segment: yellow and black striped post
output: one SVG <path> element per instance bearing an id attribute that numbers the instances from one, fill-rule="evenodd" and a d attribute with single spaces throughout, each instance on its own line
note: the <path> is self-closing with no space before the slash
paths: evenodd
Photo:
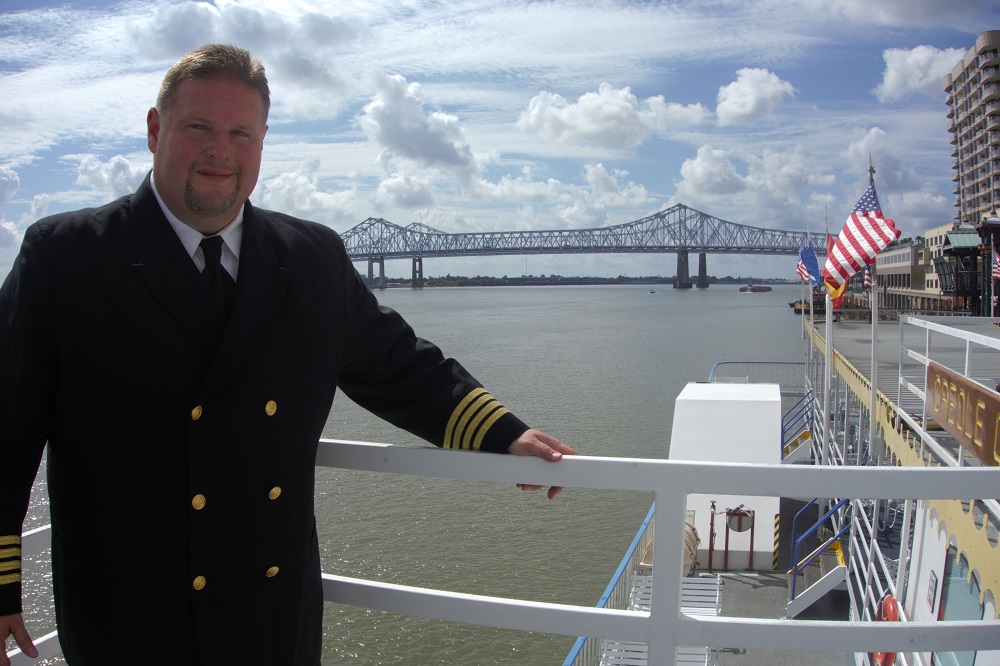
<path id="1" fill-rule="evenodd" d="M 773 547 L 772 570 L 777 570 L 779 563 L 780 533 L 780 513 L 776 513 L 774 519 L 774 538 Z"/>

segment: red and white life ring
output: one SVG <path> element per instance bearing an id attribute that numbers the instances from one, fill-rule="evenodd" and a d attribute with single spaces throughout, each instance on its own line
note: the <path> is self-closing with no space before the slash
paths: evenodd
<path id="1" fill-rule="evenodd" d="M 898 608 L 893 596 L 887 594 L 877 604 L 875 617 L 876 621 L 885 621 L 894 622 L 899 620 Z M 877 652 L 873 653 L 873 666 L 893 666 L 895 661 L 896 653 Z"/>

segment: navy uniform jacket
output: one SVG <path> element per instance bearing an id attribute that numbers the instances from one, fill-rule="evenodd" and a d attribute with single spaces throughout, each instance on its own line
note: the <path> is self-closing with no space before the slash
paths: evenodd
<path id="1" fill-rule="evenodd" d="M 379 306 L 353 267 L 337 234 L 325 227 L 246 205 L 236 298 L 227 323 L 213 308 L 202 278 L 160 210 L 147 180 L 135 193 L 101 208 L 41 219 L 26 232 L 20 255 L 0 292 L 0 615 L 20 611 L 19 537 L 35 472 L 47 441 L 56 610 L 62 648 L 70 664 L 319 664 L 323 604 L 313 502 L 315 452 L 338 385 L 355 401 L 394 424 L 439 445 L 501 452 L 528 427 L 485 391 L 458 363 L 418 337 L 398 314 Z"/>

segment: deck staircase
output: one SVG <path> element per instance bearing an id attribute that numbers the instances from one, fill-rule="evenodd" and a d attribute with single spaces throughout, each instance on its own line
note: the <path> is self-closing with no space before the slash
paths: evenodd
<path id="1" fill-rule="evenodd" d="M 847 568 L 842 545 L 838 538 L 827 544 L 820 553 L 813 552 L 801 561 L 800 565 L 815 557 L 809 565 L 795 568 L 787 572 L 790 577 L 798 569 L 803 579 L 799 586 L 802 591 L 797 594 L 794 599 L 790 599 L 786 607 L 786 618 L 796 618 L 833 590 L 845 589 L 847 581 Z"/>
<path id="2" fill-rule="evenodd" d="M 793 464 L 806 461 L 810 456 L 813 437 L 810 428 L 805 428 L 782 445 L 782 464 Z"/>
<path id="3" fill-rule="evenodd" d="M 810 456 L 813 440 L 813 432 L 812 425 L 814 417 L 815 398 L 813 392 L 809 391 L 804 395 L 793 405 L 785 411 L 782 417 L 781 454 L 781 463 L 786 464 L 792 464 L 806 461 Z"/>

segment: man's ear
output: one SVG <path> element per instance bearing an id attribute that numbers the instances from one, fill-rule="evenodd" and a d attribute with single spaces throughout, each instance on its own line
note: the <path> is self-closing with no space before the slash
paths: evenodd
<path id="1" fill-rule="evenodd" d="M 160 129 L 160 119 L 159 114 L 156 108 L 152 106 L 147 113 L 147 144 L 150 151 L 155 154 L 158 141 L 158 137 Z"/>

